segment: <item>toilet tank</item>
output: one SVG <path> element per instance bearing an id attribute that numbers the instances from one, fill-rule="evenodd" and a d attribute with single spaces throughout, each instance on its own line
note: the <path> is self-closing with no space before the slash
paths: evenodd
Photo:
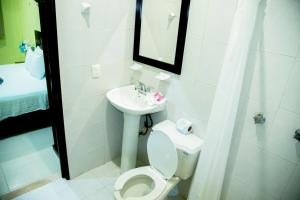
<path id="1" fill-rule="evenodd" d="M 179 132 L 176 128 L 176 124 L 170 120 L 166 120 L 158 124 L 153 127 L 153 130 L 159 130 L 165 133 L 172 141 L 175 145 L 177 150 L 178 160 L 178 164 L 177 169 L 175 175 L 180 178 L 184 180 L 189 178 L 192 176 L 196 166 L 201 148 L 204 142 L 200 138 L 193 134 L 190 134 L 186 135 Z"/>

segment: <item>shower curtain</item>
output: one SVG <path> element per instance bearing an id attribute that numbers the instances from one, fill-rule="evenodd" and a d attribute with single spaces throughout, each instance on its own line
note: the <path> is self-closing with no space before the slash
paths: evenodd
<path id="1" fill-rule="evenodd" d="M 223 64 L 210 117 L 207 128 L 207 131 L 205 139 L 205 144 L 201 152 L 188 199 L 193 200 L 216 200 L 220 199 L 225 172 L 236 118 L 246 66 L 249 49 L 255 27 L 255 23 L 259 5 L 261 0 L 240 0 L 233 21 L 230 37 Z"/>

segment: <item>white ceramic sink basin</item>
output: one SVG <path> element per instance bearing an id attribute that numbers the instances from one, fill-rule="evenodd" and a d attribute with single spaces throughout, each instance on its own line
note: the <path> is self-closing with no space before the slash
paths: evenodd
<path id="1" fill-rule="evenodd" d="M 107 93 L 107 97 L 109 101 L 112 105 L 123 113 L 124 118 L 123 137 L 122 145 L 121 168 L 122 172 L 129 170 L 136 167 L 137 150 L 138 144 L 138 140 L 140 121 L 141 115 L 149 114 L 161 111 L 166 107 L 166 99 L 164 99 L 160 102 L 154 105 L 150 105 L 147 101 L 146 95 L 140 94 L 134 89 L 136 87 L 133 85 L 129 85 L 113 89 Z"/>
<path id="2" fill-rule="evenodd" d="M 137 94 L 136 90 L 135 92 L 134 85 L 129 85 L 110 90 L 107 94 L 107 97 L 110 102 L 113 106 L 119 110 L 124 113 L 135 115 L 142 115 L 149 114 L 161 111 L 165 108 L 166 103 L 166 99 L 162 100 L 162 101 L 155 105 L 149 105 L 147 102 L 145 95 L 141 94 Z"/>

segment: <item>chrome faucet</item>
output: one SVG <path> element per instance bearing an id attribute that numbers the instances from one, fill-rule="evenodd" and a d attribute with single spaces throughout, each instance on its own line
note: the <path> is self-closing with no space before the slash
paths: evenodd
<path id="1" fill-rule="evenodd" d="M 253 117 L 255 124 L 264 124 L 266 122 L 266 118 L 265 118 L 263 113 L 259 112 L 261 113 L 255 113 L 257 114 Z"/>
<path id="2" fill-rule="evenodd" d="M 135 90 L 136 90 L 140 93 L 145 94 L 149 92 L 150 92 L 150 87 L 148 87 L 143 83 L 139 81 L 137 81 L 137 83 L 135 85 Z"/>

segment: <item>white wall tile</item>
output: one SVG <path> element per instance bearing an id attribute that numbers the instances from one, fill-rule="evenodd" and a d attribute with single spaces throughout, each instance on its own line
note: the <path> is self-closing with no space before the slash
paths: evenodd
<path id="1" fill-rule="evenodd" d="M 121 22 L 127 18 L 130 11 L 133 12 L 132 8 L 133 8 L 135 2 L 132 0 L 119 0 L 111 1 L 107 0 L 104 0 L 100 1 L 93 1 L 92 6 L 90 20 L 91 18 L 91 28 L 108 29 L 116 30 L 121 23 Z M 128 21 L 128 23 L 130 23 L 128 27 L 124 27 L 122 28 L 127 28 L 131 27 L 132 28 L 133 23 Z M 103 12 L 99 12 L 100 9 Z M 108 20 L 102 20 L 104 19 L 110 19 Z"/>
<path id="2" fill-rule="evenodd" d="M 293 69 L 290 77 L 288 83 L 283 99 L 281 106 L 284 108 L 294 112 L 296 112 L 300 114 L 300 93 L 296 91 L 300 90 L 299 89 L 300 81 L 299 77 L 300 75 L 300 60 L 296 60 L 295 63 L 294 69 Z"/>
<path id="3" fill-rule="evenodd" d="M 104 105 L 103 107 L 103 111 L 105 115 L 103 122 L 101 123 L 102 127 L 102 131 L 106 133 L 104 138 L 102 138 L 105 142 L 105 161 L 107 162 L 112 160 L 120 156 L 121 154 L 123 131 L 123 114 L 112 106 L 112 105 L 107 102 L 105 107 Z"/>
<path id="4" fill-rule="evenodd" d="M 297 51 L 299 47 L 300 41 L 300 22 L 299 24 L 300 16 L 299 10 L 300 8 L 300 2 L 293 0 L 280 1 L 276 0 L 268 0 L 267 5 L 265 10 L 265 14 L 262 33 L 259 39 L 262 43 L 262 48 L 267 51 L 275 53 L 279 53 L 285 55 L 292 56 L 296 56 Z"/>
<path id="5" fill-rule="evenodd" d="M 297 129 L 299 129 L 300 121 L 300 115 L 283 110 L 279 110 L 279 111 L 276 116 L 273 127 L 270 131 L 272 132 L 272 137 L 269 138 L 266 144 L 266 149 L 271 152 L 291 162 L 297 163 L 300 159 L 300 143 L 295 139 L 294 138 L 294 134 Z"/>
<path id="6" fill-rule="evenodd" d="M 185 80 L 195 81 L 197 77 L 200 66 L 201 61 L 200 57 L 201 55 L 201 51 L 203 48 L 203 39 L 197 36 L 192 35 L 188 35 L 190 36 L 187 36 L 186 41 L 184 52 L 183 61 L 182 74 L 177 78 L 180 79 L 187 79 Z"/>
<path id="7" fill-rule="evenodd" d="M 297 114 L 278 108 L 282 107 L 281 101 L 283 94 L 286 94 L 287 83 L 292 80 L 290 77 L 293 68 L 294 58 L 283 56 L 278 54 L 258 53 L 255 56 L 251 55 L 248 66 L 251 67 L 251 63 L 255 63 L 255 71 L 253 76 L 250 96 L 250 100 L 248 101 L 246 114 L 239 121 L 242 127 L 241 139 L 237 141 L 239 148 L 232 150 L 229 166 L 233 168 L 228 169 L 229 176 L 231 180 L 226 179 L 224 188 L 229 187 L 227 190 L 234 191 L 231 185 L 232 179 L 236 179 L 242 182 L 246 182 L 248 186 L 248 193 L 251 199 L 280 199 L 286 185 L 290 180 L 292 171 L 299 160 L 299 143 L 293 137 L 294 132 L 299 123 L 299 117 Z M 254 124 L 253 116 L 257 112 L 263 112 L 267 120 L 265 124 L 259 125 Z M 295 88 L 290 90 L 296 93 L 298 92 Z M 263 58 L 266 61 L 262 62 Z M 264 65 L 259 64 L 264 62 Z"/>
<path id="8" fill-rule="evenodd" d="M 250 92 L 250 98 L 257 100 L 264 101 L 267 103 L 271 103 L 275 105 L 279 105 L 285 89 L 291 70 L 293 66 L 294 59 L 289 57 L 276 54 L 268 53 L 257 53 L 255 59 L 256 59 L 255 64 L 255 69 Z M 247 65 L 251 68 L 252 66 Z"/>
<path id="9" fill-rule="evenodd" d="M 255 172 L 253 170 L 253 166 L 256 162 L 260 160 L 260 156 L 262 156 L 263 150 L 256 145 L 242 141 L 236 148 L 237 148 L 237 152 L 232 169 L 232 178 L 234 178 L 242 182 L 244 182 L 248 184 L 251 177 Z"/>
<path id="10" fill-rule="evenodd" d="M 251 198 L 251 197 L 248 193 L 248 185 L 236 179 L 233 179 L 230 183 L 228 190 L 224 191 L 223 198 L 221 199 L 228 200 L 250 200 Z"/>
<path id="11" fill-rule="evenodd" d="M 207 18 L 209 2 L 208 0 L 200 0 L 196 1 L 191 1 L 190 9 L 189 14 L 188 24 L 187 33 L 189 35 L 195 35 L 202 39 L 203 39 L 206 28 Z"/>
<path id="12" fill-rule="evenodd" d="M 300 59 L 300 46 L 299 46 L 297 55 L 297 59 Z"/>
<path id="13" fill-rule="evenodd" d="M 256 199 L 277 199 L 279 198 L 293 171 L 296 164 L 291 163 L 263 150 L 259 148 L 255 145 L 248 144 L 244 141 L 240 146 L 235 165 L 233 172 L 233 177 L 237 178 L 241 181 L 247 183 L 248 189 L 252 195 Z"/>
<path id="14" fill-rule="evenodd" d="M 284 200 L 282 199 L 294 200 L 298 200 L 300 196 L 299 184 L 300 182 L 300 165 L 298 165 L 294 170 L 294 171 L 284 193 L 283 194 L 281 199 Z"/>
<path id="15" fill-rule="evenodd" d="M 192 50 L 197 51 L 199 51 L 199 55 L 200 62 L 198 66 L 197 64 L 197 69 L 195 72 L 196 76 L 196 80 L 203 83 L 210 84 L 216 86 L 218 83 L 220 72 L 222 68 L 225 52 L 227 46 L 221 43 L 209 42 L 206 39 L 201 49 L 197 50 L 199 48 L 195 48 Z"/>
<path id="16" fill-rule="evenodd" d="M 108 29 L 94 30 L 89 29 L 79 30 L 71 30 L 73 34 L 69 34 L 67 27 L 61 29 L 62 34 L 58 35 L 60 44 L 61 44 L 59 50 L 60 56 L 60 60 L 62 65 L 70 65 L 74 66 L 89 65 L 96 63 L 100 63 L 101 64 L 106 63 L 119 62 L 132 57 L 132 51 L 128 51 L 133 48 L 133 30 Z"/>
<path id="17" fill-rule="evenodd" d="M 132 64 L 134 17 L 135 4 L 135 0 L 114 0 L 88 1 L 91 5 L 90 15 L 81 15 L 81 1 L 67 1 L 56 3 L 57 13 L 58 39 L 59 49 L 64 116 L 66 135 L 71 177 L 74 177 L 86 171 L 104 163 L 120 154 L 122 126 L 122 115 L 110 106 L 106 100 L 105 94 L 108 90 L 121 85 L 128 84 L 130 80 L 128 67 Z M 100 64 L 102 72 L 102 76 L 97 79 L 91 77 L 91 64 Z M 118 123 L 118 127 L 113 123 Z"/>
<path id="18" fill-rule="evenodd" d="M 101 120 L 97 118 L 101 112 L 101 106 L 100 102 L 101 98 L 97 98 L 99 102 L 97 106 L 96 100 L 92 101 L 86 101 L 86 105 L 80 104 L 73 109 L 71 115 L 66 115 L 67 120 L 65 120 L 66 132 L 68 133 L 67 138 L 68 153 L 71 166 L 74 165 L 74 169 L 76 167 L 75 173 L 73 172 L 72 176 L 77 176 L 77 175 L 86 171 L 86 170 L 105 163 L 105 141 L 104 139 L 106 132 L 103 131 Z M 77 114 L 80 113 L 80 115 Z"/>
<path id="19" fill-rule="evenodd" d="M 264 16 L 258 24 L 262 24 L 262 32 L 258 32 L 258 26 L 256 27 L 257 33 L 254 38 L 253 45 L 260 41 L 260 52 L 252 53 L 248 59 L 248 69 L 254 68 L 254 75 L 247 75 L 251 81 L 250 100 L 247 99 L 248 103 L 241 104 L 246 107 L 246 114 L 240 113 L 239 125 L 235 131 L 242 131 L 235 140 L 235 145 L 232 149 L 228 165 L 227 176 L 224 186 L 227 190 L 234 191 L 231 181 L 236 179 L 247 183 L 248 193 L 251 199 L 265 200 L 268 199 L 294 199 L 298 189 L 290 186 L 291 197 L 285 192 L 283 197 L 282 194 L 287 183 L 291 182 L 292 172 L 296 163 L 299 163 L 299 143 L 293 137 L 294 132 L 297 128 L 299 123 L 299 116 L 295 113 L 299 111 L 298 98 L 298 84 L 297 79 L 298 69 L 295 65 L 295 57 L 299 57 L 300 31 L 300 15 L 299 11 L 300 5 L 300 1 L 288 0 L 284 1 L 280 0 L 267 0 L 264 8 L 264 3 L 259 9 L 265 9 Z M 266 123 L 262 125 L 255 125 L 253 119 L 255 112 L 263 112 L 266 117 Z M 238 195 L 240 191 L 237 191 L 233 194 Z"/>
<path id="20" fill-rule="evenodd" d="M 247 112 L 244 117 L 239 123 L 243 123 L 242 134 L 242 140 L 245 140 L 251 142 L 260 146 L 263 147 L 268 139 L 274 136 L 271 130 L 278 108 L 277 106 L 271 104 L 267 104 L 263 101 L 261 101 L 249 100 L 247 107 Z M 256 114 L 256 113 L 260 113 L 261 112 L 263 113 L 265 118 L 266 118 L 266 122 L 263 124 L 255 124 L 253 119 Z"/>
<path id="21" fill-rule="evenodd" d="M 234 0 L 222 1 L 213 0 L 209 2 L 209 6 L 205 9 L 208 9 L 207 19 L 206 26 L 205 40 L 212 42 L 227 43 L 228 41 L 231 28 L 232 21 L 237 7 L 237 0 Z"/>

